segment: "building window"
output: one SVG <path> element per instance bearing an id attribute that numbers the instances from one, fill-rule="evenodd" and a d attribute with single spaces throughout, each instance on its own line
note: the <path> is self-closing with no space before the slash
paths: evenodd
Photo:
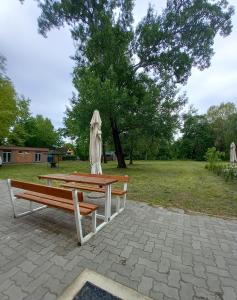
<path id="1" fill-rule="evenodd" d="M 3 152 L 3 163 L 7 163 L 11 161 L 11 152 Z"/>
<path id="2" fill-rule="evenodd" d="M 41 153 L 35 153 L 35 160 L 36 162 L 40 162 L 41 160 Z"/>

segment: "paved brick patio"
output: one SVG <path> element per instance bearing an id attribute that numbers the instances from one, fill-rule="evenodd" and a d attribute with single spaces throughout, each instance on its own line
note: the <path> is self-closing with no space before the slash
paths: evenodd
<path id="1" fill-rule="evenodd" d="M 0 187 L 0 300 L 40 299 L 51 300 L 56 299 L 80 272 L 86 267 L 155 299 L 203 299 L 228 300 L 237 299 L 237 221 L 226 220 L 204 216 L 192 216 L 151 207 L 143 203 L 128 201 L 127 209 L 82 247 L 77 247 L 74 220 L 74 216 L 51 208 L 17 219 L 13 219 L 6 183 L 2 181 Z"/>

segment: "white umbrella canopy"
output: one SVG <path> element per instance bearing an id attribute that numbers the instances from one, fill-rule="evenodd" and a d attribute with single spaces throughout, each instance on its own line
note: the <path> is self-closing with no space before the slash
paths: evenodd
<path id="1" fill-rule="evenodd" d="M 230 146 L 230 162 L 233 163 L 237 162 L 236 150 L 236 146 L 234 142 L 232 142 Z"/>
<path id="2" fill-rule="evenodd" d="M 91 174 L 102 174 L 101 162 L 102 148 L 102 137 L 101 124 L 102 124 L 99 112 L 98 110 L 95 110 L 92 117 L 90 124 L 90 146 L 89 150 L 90 158 L 91 170 Z"/>

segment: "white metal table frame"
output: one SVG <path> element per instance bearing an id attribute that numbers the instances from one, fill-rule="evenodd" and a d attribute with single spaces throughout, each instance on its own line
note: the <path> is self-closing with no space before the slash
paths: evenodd
<path id="1" fill-rule="evenodd" d="M 114 180 L 110 183 L 106 184 L 104 184 L 105 188 L 105 211 L 104 215 L 98 214 L 97 212 L 96 217 L 99 219 L 101 219 L 105 221 L 97 227 L 97 231 L 104 227 L 105 225 L 117 215 L 118 215 L 117 208 L 116 211 L 111 218 L 112 202 L 112 184 L 118 181 Z M 52 178 L 50 178 L 50 176 L 51 174 L 48 175 L 43 175 L 37 176 L 41 179 L 45 179 L 47 180 L 47 184 L 48 186 L 52 186 L 52 182 L 53 180 L 60 181 L 66 181 L 62 178 L 61 180 L 60 177 L 53 176 L 58 174 L 52 174 Z M 77 179 L 80 177 L 78 176 L 76 177 L 74 181 L 76 182 L 80 182 Z M 66 176 L 70 176 L 72 175 L 63 174 L 59 174 L 62 175 Z M 81 177 L 85 177 L 87 176 L 83 176 Z"/>

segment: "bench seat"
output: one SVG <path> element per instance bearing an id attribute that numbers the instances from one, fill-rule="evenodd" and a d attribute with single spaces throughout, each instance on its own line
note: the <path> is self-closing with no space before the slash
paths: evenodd
<path id="1" fill-rule="evenodd" d="M 20 193 L 16 193 L 15 196 L 16 198 L 21 199 L 27 200 L 35 202 L 49 206 L 56 208 L 61 208 L 69 211 L 74 212 L 74 207 L 73 202 L 69 199 L 62 198 L 49 195 L 46 195 L 41 193 L 29 191 L 28 191 Z M 80 214 L 83 215 L 87 215 L 98 209 L 97 205 L 81 202 L 79 203 L 80 209 Z"/>
<path id="2" fill-rule="evenodd" d="M 27 182 L 15 180 L 8 179 L 8 184 L 13 211 L 14 217 L 24 216 L 48 207 L 52 207 L 65 210 L 74 214 L 79 245 L 81 245 L 90 239 L 96 232 L 102 228 L 101 226 L 96 227 L 96 222 L 98 205 L 83 202 L 83 193 L 76 190 L 72 190 L 55 187 L 48 186 Z M 83 234 L 82 228 L 82 224 L 81 220 L 83 216 L 87 216 L 90 215 L 92 219 L 91 232 L 86 235 Z M 21 200 L 19 199 L 28 200 L 30 204 L 29 210 L 19 213 L 17 213 L 16 201 Z M 43 204 L 39 207 L 33 207 L 33 202 Z M 21 189 L 21 191 L 12 190 L 14 188 Z"/>
<path id="3" fill-rule="evenodd" d="M 66 183 L 61 185 L 62 187 L 78 189 L 80 190 L 87 191 L 96 192 L 105 193 L 105 189 L 102 187 L 93 186 L 80 184 L 72 182 L 68 183 Z M 122 190 L 114 188 L 112 188 L 111 194 L 117 196 L 121 196 L 125 195 L 127 191 L 126 190 Z"/>

